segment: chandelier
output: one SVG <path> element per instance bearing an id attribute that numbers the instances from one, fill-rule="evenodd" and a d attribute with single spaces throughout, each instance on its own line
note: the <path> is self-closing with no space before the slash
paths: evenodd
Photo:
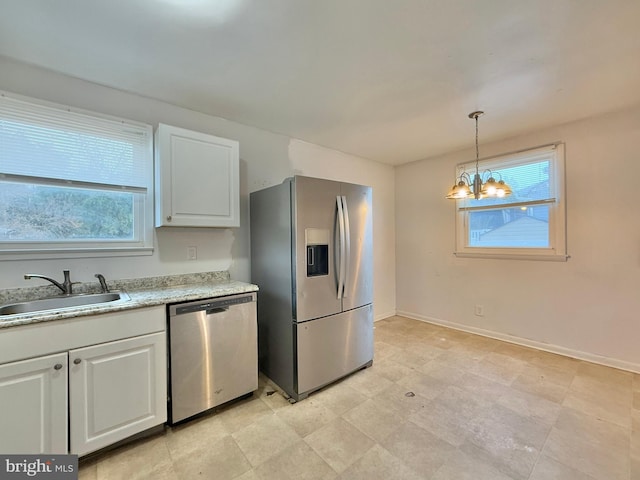
<path id="1" fill-rule="evenodd" d="M 478 125 L 478 118 L 485 113 L 482 111 L 474 111 L 467 116 L 475 121 L 475 141 L 476 153 L 475 174 L 473 180 L 467 172 L 463 172 L 448 193 L 446 198 L 455 200 L 469 198 L 473 197 L 477 200 L 482 198 L 491 197 L 503 197 L 511 194 L 512 190 L 501 178 L 496 181 L 491 170 L 485 170 L 480 176 L 479 169 Z"/>

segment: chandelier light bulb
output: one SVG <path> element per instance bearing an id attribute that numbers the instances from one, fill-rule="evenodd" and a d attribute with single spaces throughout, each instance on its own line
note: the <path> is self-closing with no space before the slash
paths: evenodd
<path id="1" fill-rule="evenodd" d="M 475 173 L 471 179 L 471 174 L 464 172 L 460 175 L 459 180 L 449 191 L 445 198 L 452 199 L 457 199 L 474 198 L 477 200 L 488 197 L 504 197 L 512 193 L 511 188 L 501 179 L 497 182 L 492 174 L 491 170 L 485 170 L 480 176 L 479 167 L 478 117 L 485 113 L 482 111 L 474 111 L 467 116 L 475 121 L 475 148 L 476 152 Z M 487 174 L 487 180 L 483 183 L 483 177 Z"/>

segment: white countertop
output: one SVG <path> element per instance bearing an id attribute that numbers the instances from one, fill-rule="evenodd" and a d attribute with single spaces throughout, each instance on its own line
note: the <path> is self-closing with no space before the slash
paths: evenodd
<path id="1" fill-rule="evenodd" d="M 105 303 L 18 314 L 0 316 L 0 329 L 41 322 L 47 322 L 62 319 L 107 313 L 159 305 L 245 293 L 258 291 L 258 287 L 252 284 L 231 280 L 226 275 L 202 276 L 202 282 L 173 285 L 172 279 L 178 282 L 186 280 L 193 281 L 198 280 L 187 275 L 160 277 L 145 282 L 146 278 L 129 281 L 115 282 L 117 286 L 129 286 L 132 288 L 114 288 L 113 292 L 125 291 L 131 300 L 121 300 Z"/>

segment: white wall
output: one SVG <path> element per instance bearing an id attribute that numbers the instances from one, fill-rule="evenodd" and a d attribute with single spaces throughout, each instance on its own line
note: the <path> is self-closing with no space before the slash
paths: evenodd
<path id="1" fill-rule="evenodd" d="M 640 222 L 636 204 L 638 198 L 640 122 L 640 106 L 627 110 L 560 126 L 480 147 L 482 156 L 491 156 L 558 141 L 566 143 L 567 223 L 568 252 L 571 257 L 567 262 L 475 259 L 457 259 L 453 256 L 455 219 L 453 202 L 444 198 L 447 190 L 454 183 L 455 164 L 474 158 L 474 151 L 466 150 L 405 165 L 396 169 L 396 218 L 397 306 L 399 313 L 424 320 L 453 324 L 460 327 L 640 372 Z M 474 316 L 474 304 L 484 305 L 484 317 Z"/>
<path id="2" fill-rule="evenodd" d="M 0 289 L 33 286 L 31 282 L 23 280 L 23 273 L 39 273 L 61 279 L 62 269 L 71 269 L 73 281 L 94 281 L 93 273 L 102 272 L 108 280 L 207 271 L 230 270 L 233 279 L 250 281 L 248 193 L 278 183 L 296 173 L 373 185 L 377 193 L 374 220 L 379 241 L 374 247 L 376 288 L 374 300 L 376 311 L 392 314 L 395 310 L 394 274 L 394 169 L 374 162 L 296 141 L 288 137 L 186 109 L 148 98 L 127 93 L 34 67 L 0 57 L 0 89 L 19 94 L 143 122 L 156 126 L 160 122 L 233 139 L 240 141 L 241 227 L 237 229 L 156 228 L 153 256 L 56 260 L 0 261 Z M 186 252 L 189 245 L 197 246 L 199 258 L 188 262 Z M 334 173 L 338 164 L 343 166 L 342 173 Z"/>

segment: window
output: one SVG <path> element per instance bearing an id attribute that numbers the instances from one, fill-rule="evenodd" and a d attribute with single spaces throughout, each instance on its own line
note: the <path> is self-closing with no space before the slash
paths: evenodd
<path id="1" fill-rule="evenodd" d="M 77 255 L 150 254 L 152 249 L 153 162 L 151 126 L 54 105 L 2 93 L 0 97 L 0 254 L 8 258 L 40 258 L 68 257 Z"/>
<path id="2" fill-rule="evenodd" d="M 456 255 L 502 258 L 516 258 L 566 261 L 564 182 L 564 146 L 559 144 L 479 161 L 480 173 L 490 169 L 498 181 L 501 177 L 511 188 L 513 193 L 507 197 L 497 198 L 466 199 L 456 201 Z M 458 166 L 458 176 L 464 172 L 475 173 L 475 162 Z"/>

